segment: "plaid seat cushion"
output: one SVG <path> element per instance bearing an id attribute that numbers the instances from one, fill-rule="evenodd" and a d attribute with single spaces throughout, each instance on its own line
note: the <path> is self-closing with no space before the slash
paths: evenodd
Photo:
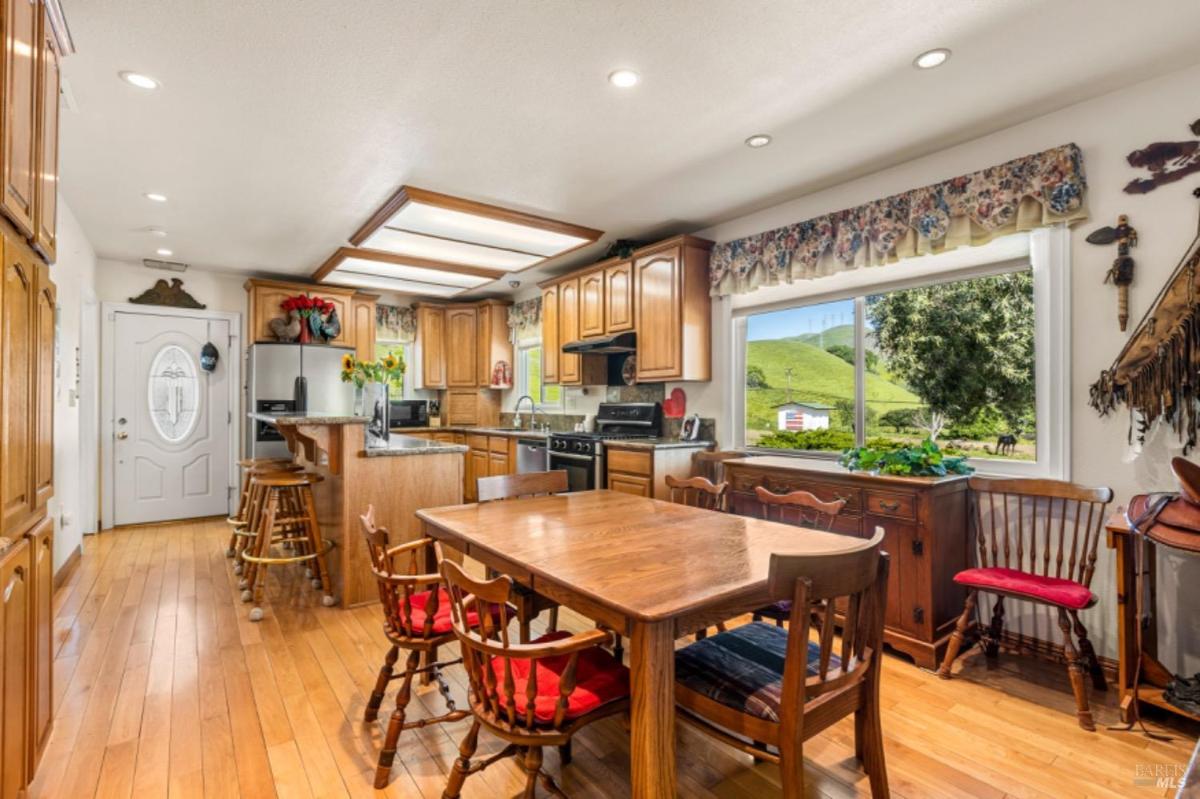
<path id="1" fill-rule="evenodd" d="M 790 618 L 793 602 L 790 600 L 781 600 L 758 609 L 754 611 L 754 614 L 767 618 L 786 621 Z"/>
<path id="2" fill-rule="evenodd" d="M 696 693 L 739 711 L 774 722 L 779 722 L 782 685 L 788 630 L 756 621 L 698 641 L 676 652 L 676 679 L 678 684 Z M 809 641 L 807 672 L 811 675 L 818 673 L 819 645 Z M 836 668 L 841 662 L 835 655 L 830 656 L 830 669 Z"/>

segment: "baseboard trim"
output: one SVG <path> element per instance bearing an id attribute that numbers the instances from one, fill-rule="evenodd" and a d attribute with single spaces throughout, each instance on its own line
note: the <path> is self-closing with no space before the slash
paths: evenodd
<path id="1" fill-rule="evenodd" d="M 81 560 L 82 548 L 82 544 L 78 544 L 74 549 L 60 568 L 55 573 L 53 579 L 53 587 L 56 592 L 69 579 L 77 568 Z"/>
<path id="2" fill-rule="evenodd" d="M 1014 650 L 1022 654 L 1030 655 L 1040 660 L 1065 666 L 1066 661 L 1061 644 L 1049 642 L 1027 635 L 1005 629 L 1001 635 L 1001 647 Z M 1113 683 L 1117 682 L 1119 665 L 1115 659 L 1097 655 L 1097 659 L 1108 681 Z M 976 625 L 975 633 L 977 637 L 982 626 Z"/>

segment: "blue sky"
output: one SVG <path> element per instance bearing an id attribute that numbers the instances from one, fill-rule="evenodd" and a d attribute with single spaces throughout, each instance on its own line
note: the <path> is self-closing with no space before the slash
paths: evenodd
<path id="1" fill-rule="evenodd" d="M 784 338 L 809 333 L 816 333 L 828 328 L 844 324 L 852 325 L 854 321 L 854 300 L 849 299 L 839 301 L 748 316 L 747 325 L 747 340 L 766 340 Z"/>

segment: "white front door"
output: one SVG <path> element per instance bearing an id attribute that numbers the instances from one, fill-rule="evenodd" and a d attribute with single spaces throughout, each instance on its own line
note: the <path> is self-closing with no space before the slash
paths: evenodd
<path id="1" fill-rule="evenodd" d="M 120 311 L 115 314 L 113 342 L 114 372 L 112 412 L 114 501 L 113 524 L 120 525 L 227 514 L 229 510 L 230 458 L 233 431 L 229 379 L 229 321 L 225 319 Z M 201 369 L 201 350 L 209 342 L 219 353 L 215 371 Z"/>

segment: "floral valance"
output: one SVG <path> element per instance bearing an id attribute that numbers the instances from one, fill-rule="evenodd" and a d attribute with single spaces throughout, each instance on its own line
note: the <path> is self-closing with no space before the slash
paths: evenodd
<path id="1" fill-rule="evenodd" d="M 403 343 L 410 343 L 415 341 L 417 327 L 415 311 L 411 306 L 396 306 L 376 304 L 376 339 L 382 341 L 395 341 Z"/>
<path id="2" fill-rule="evenodd" d="M 542 300 L 539 296 L 531 299 L 516 303 L 508 308 L 508 325 L 512 333 L 513 342 L 534 338 L 541 338 L 541 322 Z"/>
<path id="3" fill-rule="evenodd" d="M 1086 182 L 1080 149 L 1071 143 L 942 182 L 719 245 L 713 248 L 710 267 L 711 293 L 716 296 L 750 291 L 763 285 L 814 278 L 846 270 L 891 263 L 906 257 L 928 254 L 965 245 L 980 245 L 998 236 L 1062 222 L 1072 223 L 1086 218 Z"/>

